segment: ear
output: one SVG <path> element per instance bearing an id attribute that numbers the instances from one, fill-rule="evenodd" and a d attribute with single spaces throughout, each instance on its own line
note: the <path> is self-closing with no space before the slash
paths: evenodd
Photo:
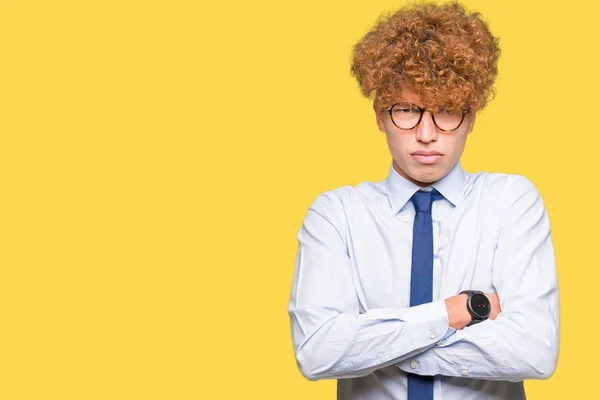
<path id="1" fill-rule="evenodd" d="M 477 112 L 478 111 L 474 110 L 469 113 L 470 115 L 470 119 L 468 127 L 467 134 L 471 133 L 473 129 L 475 123 Z"/>
<path id="2" fill-rule="evenodd" d="M 384 111 L 377 102 L 378 101 L 374 100 L 373 105 L 374 113 L 375 111 L 376 120 L 378 127 L 381 132 L 386 133 L 385 129 L 384 116 Z"/>

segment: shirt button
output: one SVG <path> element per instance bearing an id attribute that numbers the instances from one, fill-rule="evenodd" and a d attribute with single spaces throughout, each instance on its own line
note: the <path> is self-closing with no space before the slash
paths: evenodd
<path id="1" fill-rule="evenodd" d="M 464 369 L 460 371 L 461 375 L 466 376 L 468 375 L 468 371 L 465 369 Z"/>
<path id="2" fill-rule="evenodd" d="M 387 357 L 386 353 L 381 353 L 380 352 L 379 357 L 382 360 L 386 360 L 387 358 Z"/>
<path id="3" fill-rule="evenodd" d="M 417 367 L 417 363 L 415 361 L 411 361 L 410 363 L 410 367 L 413 369 L 416 369 Z"/>
<path id="4" fill-rule="evenodd" d="M 432 329 L 430 334 L 430 338 L 432 339 L 435 339 L 436 337 L 435 331 Z"/>

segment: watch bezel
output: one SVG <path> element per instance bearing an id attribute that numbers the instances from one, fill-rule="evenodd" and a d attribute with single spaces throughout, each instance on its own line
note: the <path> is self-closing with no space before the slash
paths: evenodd
<path id="1" fill-rule="evenodd" d="M 481 292 L 477 291 L 471 294 L 468 299 L 468 305 L 469 310 L 471 313 L 473 318 L 480 319 L 487 319 L 489 316 L 491 309 L 489 300 L 485 294 Z M 473 300 L 477 300 L 476 296 L 482 296 L 482 298 L 478 300 L 480 301 L 484 299 L 485 299 L 488 305 L 486 314 L 481 314 L 477 312 L 475 307 L 473 307 Z"/>

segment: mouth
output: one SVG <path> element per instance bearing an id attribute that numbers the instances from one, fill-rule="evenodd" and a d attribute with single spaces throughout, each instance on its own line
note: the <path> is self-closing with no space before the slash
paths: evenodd
<path id="1" fill-rule="evenodd" d="M 416 161 L 421 164 L 428 165 L 434 164 L 435 163 L 439 161 L 443 156 L 443 154 L 438 152 L 432 152 L 416 151 L 418 152 L 411 153 L 411 155 L 415 161 Z"/>

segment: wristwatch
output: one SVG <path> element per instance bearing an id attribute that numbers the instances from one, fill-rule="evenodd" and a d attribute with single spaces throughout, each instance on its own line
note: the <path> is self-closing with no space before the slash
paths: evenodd
<path id="1" fill-rule="evenodd" d="M 480 291 L 472 290 L 466 290 L 459 293 L 461 294 L 465 293 L 469 295 L 466 303 L 468 311 L 471 315 L 472 319 L 470 323 L 466 326 L 470 326 L 488 319 L 491 309 L 490 301 L 484 293 Z"/>

